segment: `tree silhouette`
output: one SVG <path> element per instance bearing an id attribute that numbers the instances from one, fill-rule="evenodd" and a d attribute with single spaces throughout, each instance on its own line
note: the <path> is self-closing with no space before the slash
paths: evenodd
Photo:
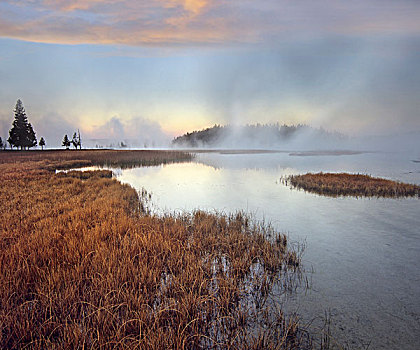
<path id="1" fill-rule="evenodd" d="M 78 131 L 78 145 L 81 150 L 82 145 L 80 133 L 79 128 Z"/>
<path id="2" fill-rule="evenodd" d="M 71 142 L 73 145 L 76 150 L 78 146 L 78 141 L 77 134 L 78 133 L 74 132 L 73 137 L 71 141 Z"/>
<path id="3" fill-rule="evenodd" d="M 66 134 L 63 139 L 62 144 L 62 146 L 66 147 L 66 149 L 70 149 L 69 148 L 71 144 L 71 143 L 67 135 L 68 134 Z"/>
<path id="4" fill-rule="evenodd" d="M 22 101 L 18 99 L 14 110 L 15 118 L 13 122 L 11 130 L 9 132 L 9 136 L 8 141 L 12 146 L 23 149 L 32 147 L 36 146 L 37 142 L 36 136 L 31 124 L 28 121 L 24 107 Z"/>
<path id="5" fill-rule="evenodd" d="M 29 148 L 37 145 L 37 141 L 35 133 L 31 124 L 32 123 L 28 123 L 28 127 L 26 143 L 25 146 Z"/>
<path id="6" fill-rule="evenodd" d="M 76 150 L 78 147 L 81 149 L 81 141 L 80 132 L 78 129 L 78 133 L 74 132 L 71 142 L 73 145 Z"/>
<path id="7" fill-rule="evenodd" d="M 44 139 L 42 136 L 39 142 L 39 147 L 40 145 L 43 151 L 43 148 L 46 144 Z"/>

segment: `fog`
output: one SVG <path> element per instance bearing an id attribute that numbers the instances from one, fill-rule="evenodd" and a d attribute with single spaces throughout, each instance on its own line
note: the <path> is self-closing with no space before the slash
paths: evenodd
<path id="1" fill-rule="evenodd" d="M 152 148 L 169 147 L 171 136 L 162 130 L 161 126 L 157 122 L 146 119 L 142 117 L 135 117 L 128 120 L 125 120 L 117 116 L 114 116 L 104 124 L 95 126 L 89 131 L 85 133 L 85 141 L 84 143 L 86 147 L 102 147 L 123 148 L 127 147 L 132 148 L 145 148 L 154 147 Z"/>
<path id="2" fill-rule="evenodd" d="M 71 139 L 74 133 L 80 131 L 83 148 L 129 148 L 168 147 L 173 136 L 163 131 L 159 123 L 140 117 L 134 117 L 127 120 L 116 116 L 113 117 L 104 123 L 95 125 L 90 128 L 79 128 L 80 121 L 69 121 L 57 113 L 49 113 L 39 118 L 33 118 L 28 115 L 28 120 L 33 123 L 38 141 L 42 136 L 46 141 L 46 148 L 60 148 L 65 134 Z M 12 126 L 13 116 L 5 116 L 0 116 L 0 136 L 4 142 L 8 139 L 9 130 Z"/>
<path id="3" fill-rule="evenodd" d="M 229 125 L 224 127 L 216 125 L 211 128 L 186 134 L 175 139 L 172 144 L 176 147 L 185 148 L 192 147 L 218 149 L 258 149 L 292 151 L 351 150 L 360 151 L 399 151 L 420 149 L 420 133 L 416 132 L 376 136 L 372 135 L 355 137 L 321 128 L 314 128 L 306 125 L 290 126 L 276 124 L 270 125 L 258 125 L 236 126 Z"/>
<path id="4" fill-rule="evenodd" d="M 354 136 L 322 128 L 317 128 L 304 125 L 288 126 L 278 124 L 262 125 L 231 125 L 223 127 L 218 126 L 199 131 L 194 130 L 175 139 L 168 133 L 164 131 L 158 123 L 141 117 L 137 117 L 126 120 L 116 116 L 102 124 L 96 125 L 87 130 L 80 129 L 83 148 L 180 148 L 258 150 L 295 151 L 328 151 L 345 150 L 378 152 L 400 152 L 404 151 L 417 152 L 417 158 L 420 158 L 420 131 L 390 133 L 386 135 L 374 135 Z M 71 139 L 74 132 L 78 130 L 77 123 L 72 123 L 67 121 L 59 115 L 51 113 L 38 120 L 34 126 L 38 141 L 42 135 L 46 141 L 48 148 L 61 148 L 62 139 L 65 134 Z M 0 136 L 4 143 L 8 137 L 8 131 L 11 127 L 11 118 L 0 117 Z M 175 140 L 172 144 L 170 140 Z"/>
<path id="5" fill-rule="evenodd" d="M 305 132 L 297 134 L 286 142 L 274 139 L 270 132 L 248 137 L 237 130 L 214 147 L 315 149 L 324 148 L 364 147 L 376 149 L 409 148 L 417 145 L 415 140 L 407 142 L 405 133 L 420 132 L 419 100 L 420 83 L 419 56 L 420 40 L 416 37 L 356 37 L 331 37 L 314 40 L 286 40 L 269 47 L 210 50 L 203 52 L 197 49 L 180 51 L 176 54 L 145 57 L 101 57 L 99 48 L 84 47 L 77 50 L 71 46 L 37 45 L 1 41 L 0 55 L 3 59 L 0 68 L 0 136 L 5 141 L 13 119 L 13 109 L 17 98 L 21 98 L 38 138 L 45 137 L 48 147 L 60 147 L 64 134 L 71 135 L 80 128 L 85 147 L 104 147 L 123 144 L 129 147 L 168 147 L 176 129 L 188 132 L 215 124 L 239 126 L 258 123 L 305 124 L 343 134 L 349 140 L 359 137 L 355 142 L 316 137 Z M 22 54 L 11 57 L 6 54 L 15 51 Z"/>

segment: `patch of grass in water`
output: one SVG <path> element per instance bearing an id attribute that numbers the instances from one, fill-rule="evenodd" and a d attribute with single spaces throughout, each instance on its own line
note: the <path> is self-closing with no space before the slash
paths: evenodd
<path id="1" fill-rule="evenodd" d="M 301 175 L 292 175 L 281 178 L 281 182 L 287 185 L 310 192 L 333 197 L 341 196 L 370 197 L 387 197 L 391 198 L 408 197 L 419 197 L 420 193 L 420 186 L 412 184 L 408 184 L 361 174 L 335 173 L 324 173 L 309 173 Z"/>

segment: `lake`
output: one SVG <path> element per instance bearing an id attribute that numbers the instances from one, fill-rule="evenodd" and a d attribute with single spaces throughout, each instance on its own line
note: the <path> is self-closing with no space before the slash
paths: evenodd
<path id="1" fill-rule="evenodd" d="M 310 328 L 316 332 L 326 312 L 331 316 L 332 335 L 341 346 L 350 348 L 389 349 L 418 349 L 420 337 L 420 202 L 417 198 L 406 199 L 351 198 L 347 197 L 331 198 L 292 189 L 279 182 L 281 176 L 310 172 L 346 172 L 367 174 L 405 182 L 420 184 L 420 163 L 412 161 L 420 158 L 420 153 L 368 153 L 341 155 L 305 156 L 292 156 L 287 153 L 259 153 L 212 152 L 198 154 L 192 162 L 114 171 L 118 179 L 138 189 L 145 188 L 152 196 L 153 209 L 158 213 L 202 209 L 227 213 L 242 210 L 252 214 L 256 219 L 272 223 L 278 230 L 288 234 L 291 241 L 306 244 L 303 259 L 305 270 L 312 283 L 310 289 L 291 298 L 289 309 L 298 313 L 306 323 L 312 321 Z"/>

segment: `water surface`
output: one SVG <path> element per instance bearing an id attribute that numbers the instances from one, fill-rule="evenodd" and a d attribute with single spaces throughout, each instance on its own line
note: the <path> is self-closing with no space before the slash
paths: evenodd
<path id="1" fill-rule="evenodd" d="M 386 153 L 370 153 L 336 156 L 291 156 L 287 153 L 235 154 L 201 153 L 193 162 L 123 170 L 117 171 L 118 179 L 139 189 L 143 187 L 152 194 L 156 211 L 185 211 L 200 209 L 230 212 L 245 210 L 256 217 L 270 222 L 279 230 L 288 234 L 291 240 L 298 242 L 305 241 L 304 264 L 312 280 L 312 288 L 306 293 L 298 294 L 290 303 L 306 322 L 321 316 L 327 311 L 332 315 L 332 333 L 341 345 L 351 348 L 388 349 L 418 349 L 420 336 L 420 199 L 335 198 L 325 197 L 288 188 L 279 182 L 280 176 L 309 172 L 343 171 L 384 177 L 395 180 L 420 184 L 420 164 L 412 161 L 419 159 L 418 154 Z M 318 318 L 312 325 L 315 330 L 321 323 Z"/>

